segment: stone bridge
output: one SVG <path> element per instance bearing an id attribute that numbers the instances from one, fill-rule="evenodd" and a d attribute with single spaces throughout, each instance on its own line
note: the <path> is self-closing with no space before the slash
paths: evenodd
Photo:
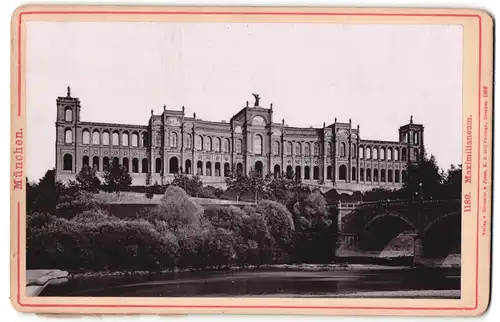
<path id="1" fill-rule="evenodd" d="M 359 251 L 380 251 L 389 245 L 396 247 L 408 247 L 409 243 L 413 244 L 412 253 L 416 264 L 425 257 L 445 257 L 450 254 L 460 252 L 461 238 L 461 200 L 401 200 L 387 201 L 365 202 L 341 202 L 331 205 L 338 210 L 338 248 Z"/>

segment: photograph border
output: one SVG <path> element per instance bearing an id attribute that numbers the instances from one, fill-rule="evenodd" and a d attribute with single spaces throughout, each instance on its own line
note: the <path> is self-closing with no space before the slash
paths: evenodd
<path id="1" fill-rule="evenodd" d="M 368 9 L 296 7 L 143 7 L 117 6 L 111 7 L 99 6 L 23 6 L 14 11 L 12 22 L 12 104 L 11 127 L 11 238 L 11 299 L 15 308 L 21 311 L 54 312 L 46 309 L 70 309 L 63 312 L 99 312 L 124 313 L 124 310 L 106 310 L 122 308 L 131 309 L 135 308 L 146 309 L 152 313 L 157 309 L 183 309 L 175 312 L 198 313 L 206 313 L 203 309 L 212 309 L 208 313 L 286 313 L 309 314 L 373 314 L 377 311 L 387 314 L 477 315 L 485 311 L 489 302 L 491 223 L 491 175 L 492 133 L 491 107 L 492 71 L 492 21 L 490 16 L 480 10 L 440 9 Z M 316 17 L 337 17 L 398 18 L 412 17 L 423 18 L 450 18 L 471 19 L 478 27 L 476 55 L 478 56 L 477 85 L 477 105 L 475 109 L 473 132 L 472 156 L 473 182 L 477 182 L 477 189 L 472 213 L 477 208 L 474 253 L 474 302 L 459 306 L 446 305 L 434 306 L 442 300 L 409 299 L 410 302 L 420 301 L 419 305 L 394 306 L 384 305 L 326 305 L 327 301 L 338 301 L 339 299 L 306 300 L 326 303 L 322 305 L 276 305 L 228 305 L 165 304 L 153 303 L 169 299 L 139 299 L 139 304 L 97 304 L 86 298 L 80 303 L 40 303 L 39 299 L 31 298 L 27 302 L 23 290 L 22 281 L 26 250 L 22 249 L 23 241 L 22 222 L 25 218 L 25 191 L 23 187 L 25 179 L 26 160 L 25 145 L 26 136 L 25 121 L 25 45 L 26 32 L 25 27 L 26 17 L 36 17 L 42 20 L 63 19 L 69 22 L 76 15 L 97 19 L 115 15 L 124 17 L 132 15 L 153 17 L 188 16 L 200 19 L 209 16 L 264 16 L 271 22 L 276 16 L 298 16 L 310 18 L 312 23 Z M 116 302 L 117 298 L 95 298 L 101 302 L 105 301 Z M 270 303 L 283 302 L 283 299 L 265 299 Z M 392 299 L 379 298 L 376 302 L 388 302 Z M 303 299 L 294 299 L 295 303 L 307 302 Z M 487 176 L 483 179 L 483 169 L 488 169 Z M 351 302 L 368 301 L 365 299 L 355 299 Z M 455 300 L 461 303 L 465 302 L 462 294 L 462 300 Z M 431 302 L 435 305 L 421 305 Z M 463 64 L 471 64 L 464 59 Z M 467 104 L 464 99 L 463 110 Z M 462 264 L 466 261 L 463 255 Z M 19 188 L 19 179 L 22 183 Z"/>

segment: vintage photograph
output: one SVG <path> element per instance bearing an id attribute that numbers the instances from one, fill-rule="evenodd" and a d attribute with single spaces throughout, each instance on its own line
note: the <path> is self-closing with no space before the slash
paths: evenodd
<path id="1" fill-rule="evenodd" d="M 462 213 L 463 50 L 463 26 L 459 24 L 348 24 L 340 23 L 28 21 L 26 45 L 26 275 L 27 297 L 165 297 L 382 298 L 461 299 Z"/>

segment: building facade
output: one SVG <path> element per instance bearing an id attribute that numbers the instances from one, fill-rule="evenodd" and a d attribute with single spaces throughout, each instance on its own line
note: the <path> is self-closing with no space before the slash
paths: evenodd
<path id="1" fill-rule="evenodd" d="M 83 166 L 93 166 L 101 177 L 104 168 L 112 164 L 123 165 L 128 169 L 135 185 L 164 184 L 172 180 L 176 173 L 197 174 L 205 184 L 224 185 L 224 178 L 234 173 L 247 174 L 253 170 L 266 174 L 294 176 L 301 178 L 305 184 L 325 187 L 335 187 L 341 190 L 365 190 L 377 187 L 397 188 L 403 185 L 408 164 L 424 157 L 424 127 L 411 121 L 400 127 L 398 141 L 384 141 L 361 139 L 360 127 L 353 128 L 350 119 L 348 123 L 335 122 L 328 126 L 324 123 L 322 128 L 302 128 L 286 126 L 284 121 L 276 123 L 273 118 L 273 106 L 266 108 L 260 106 L 260 98 L 256 93 L 254 106 L 247 104 L 227 122 L 214 122 L 197 119 L 195 114 L 191 117 L 186 116 L 184 107 L 180 110 L 168 110 L 164 107 L 162 114 L 157 115 L 152 112 L 147 125 L 136 125 L 80 121 L 81 110 L 80 99 L 72 97 L 68 86 L 67 96 L 57 98 L 56 144 L 56 178 L 64 182 L 75 178 Z"/>

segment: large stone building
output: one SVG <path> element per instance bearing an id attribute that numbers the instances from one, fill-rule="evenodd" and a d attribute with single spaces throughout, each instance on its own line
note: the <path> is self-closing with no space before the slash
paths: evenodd
<path id="1" fill-rule="evenodd" d="M 164 107 L 162 114 L 157 115 L 152 112 L 147 125 L 88 122 L 81 121 L 81 110 L 80 99 L 71 96 L 68 86 L 67 97 L 57 97 L 56 146 L 56 171 L 58 180 L 65 181 L 73 179 L 84 165 L 95 167 L 99 175 L 109 164 L 121 164 L 128 168 L 133 180 L 133 185 L 165 184 L 173 179 L 175 173 L 198 174 L 205 184 L 224 185 L 224 177 L 236 173 L 248 174 L 252 169 L 267 174 L 297 176 L 306 184 L 333 187 L 342 190 L 363 190 L 379 187 L 398 188 L 404 182 L 408 163 L 422 158 L 424 151 L 424 126 L 411 122 L 400 127 L 397 141 L 384 141 L 361 139 L 360 127 L 353 128 L 350 121 L 346 123 L 337 122 L 318 128 L 302 128 L 286 126 L 284 122 L 274 122 L 272 103 L 268 109 L 259 105 L 260 98 L 256 94 L 254 106 L 247 104 L 227 122 L 212 122 L 186 116 L 184 107 L 180 110 L 168 110 Z"/>

